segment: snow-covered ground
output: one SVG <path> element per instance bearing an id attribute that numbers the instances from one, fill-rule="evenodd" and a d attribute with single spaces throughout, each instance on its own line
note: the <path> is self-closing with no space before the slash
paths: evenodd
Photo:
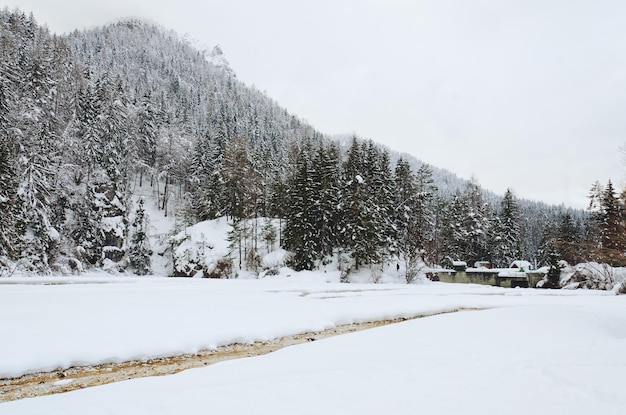
<path id="1" fill-rule="evenodd" d="M 234 342 L 252 342 L 310 330 L 319 330 L 347 323 L 435 313 L 462 308 L 484 309 L 429 317 L 287 348 L 269 355 L 226 362 L 165 377 L 139 379 L 62 394 L 0 404 L 0 414 L 165 414 L 246 413 L 426 414 L 626 414 L 626 297 L 596 290 L 555 291 L 437 283 L 405 285 L 343 284 L 327 283 L 324 273 L 302 273 L 255 280 L 224 280 L 115 277 L 95 275 L 73 278 L 3 279 L 0 284 L 0 312 L 3 316 L 0 349 L 0 378 L 73 365 L 119 361 L 188 352 Z"/>

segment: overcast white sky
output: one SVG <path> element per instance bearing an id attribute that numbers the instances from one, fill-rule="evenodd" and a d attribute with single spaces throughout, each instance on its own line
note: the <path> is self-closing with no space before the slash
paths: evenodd
<path id="1" fill-rule="evenodd" d="M 626 141 L 626 1 L 620 0 L 269 0 L 215 0 L 211 1 L 163 0 L 9 0 L 0 4 L 34 12 L 36 19 L 57 33 L 104 24 L 128 16 L 146 18 L 210 46 L 220 44 L 239 79 L 264 91 L 290 111 L 326 134 L 351 133 L 382 143 L 467 178 L 474 175 L 482 186 L 501 194 L 510 186 L 517 196 L 585 208 L 588 191 L 595 179 L 605 183 L 610 178 L 621 188 L 626 171 L 619 149 Z"/>

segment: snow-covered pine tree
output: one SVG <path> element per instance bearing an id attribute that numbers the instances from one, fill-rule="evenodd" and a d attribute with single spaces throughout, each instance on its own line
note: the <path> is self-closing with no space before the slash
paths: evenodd
<path id="1" fill-rule="evenodd" d="M 498 215 L 494 218 L 493 225 L 490 229 L 489 236 L 490 251 L 492 264 L 497 267 L 507 267 L 515 260 L 520 258 L 521 251 L 520 246 L 520 224 L 519 207 L 516 199 L 510 189 L 507 189 L 501 202 Z"/>
<path id="2" fill-rule="evenodd" d="M 361 146 L 355 137 L 352 142 L 343 165 L 342 174 L 341 209 L 340 232 L 342 245 L 351 256 L 356 270 L 363 264 L 370 262 L 372 253 L 368 241 L 370 234 L 371 222 L 369 218 L 373 207 L 368 204 L 369 198 L 367 184 L 365 180 L 365 155 Z"/>
<path id="3" fill-rule="evenodd" d="M 272 252 L 274 249 L 274 245 L 276 241 L 277 235 L 276 229 L 273 224 L 271 218 L 266 218 L 264 221 L 261 232 L 262 238 L 265 242 L 267 252 Z"/>
<path id="4" fill-rule="evenodd" d="M 600 260 L 599 255 L 599 251 L 602 246 L 601 227 L 604 219 L 603 214 L 604 209 L 603 204 L 603 193 L 604 191 L 599 181 L 596 181 L 592 186 L 588 195 L 589 201 L 588 209 L 589 213 L 585 225 L 585 240 L 590 252 L 591 260 Z"/>
<path id="5" fill-rule="evenodd" d="M 416 241 L 415 245 L 420 250 L 420 260 L 432 263 L 436 262 L 436 257 L 430 256 L 428 247 L 432 245 L 434 234 L 434 230 L 436 209 L 434 204 L 438 189 L 434 183 L 432 170 L 430 166 L 426 164 L 422 164 L 417 171 L 415 175 L 415 188 L 414 225 L 415 229 L 411 232 L 415 235 Z"/>
<path id="6" fill-rule="evenodd" d="M 319 232 L 317 228 L 318 222 L 318 202 L 315 198 L 312 163 L 307 150 L 302 150 L 298 159 L 297 170 L 289 181 L 287 191 L 289 206 L 287 210 L 287 221 L 284 229 L 283 246 L 293 253 L 292 266 L 297 270 L 310 270 L 314 268 L 318 254 L 321 250 L 317 239 Z"/>
<path id="7" fill-rule="evenodd" d="M 371 179 L 370 202 L 375 208 L 373 211 L 373 217 L 375 225 L 373 231 L 373 236 L 376 243 L 375 248 L 377 252 L 375 262 L 380 263 L 397 254 L 398 250 L 397 237 L 397 232 L 394 221 L 394 184 L 388 151 L 379 149 L 370 141 L 368 144 L 368 152 L 371 156 L 370 169 L 373 173 Z M 370 150 L 371 146 L 375 150 Z"/>
<path id="8" fill-rule="evenodd" d="M 395 191 L 396 226 L 401 244 L 406 243 L 406 234 L 409 221 L 412 212 L 416 194 L 415 185 L 415 179 L 410 166 L 403 158 L 399 158 L 394 171 Z"/>
<path id="9" fill-rule="evenodd" d="M 10 131 L 11 122 L 9 118 L 9 94 L 8 81 L 4 75 L 7 70 L 3 67 L 0 77 L 0 190 L 0 266 L 5 265 L 2 256 L 12 260 L 18 259 L 22 236 L 25 231 L 24 222 L 20 220 L 21 207 L 20 200 L 17 196 L 18 178 L 15 168 L 16 163 L 15 158 L 16 147 L 13 136 Z"/>
<path id="10" fill-rule="evenodd" d="M 223 150 L 219 141 L 207 132 L 204 136 L 197 140 L 194 147 L 190 176 L 188 179 L 190 183 L 190 192 L 192 196 L 192 204 L 197 220 L 202 221 L 210 219 L 214 219 L 222 215 L 225 210 L 225 206 L 223 182 L 220 170 L 221 170 Z"/>
<path id="11" fill-rule="evenodd" d="M 106 172 L 111 182 L 116 184 L 117 189 L 124 191 L 127 187 L 129 162 L 127 156 L 134 156 L 133 151 L 129 151 L 127 136 L 127 111 L 124 99 L 123 87 L 119 78 L 115 81 L 110 80 L 107 76 L 98 80 L 96 93 L 98 97 L 99 107 L 99 113 L 97 117 L 97 135 L 100 141 L 102 153 L 98 161 L 101 169 Z"/>
<path id="12" fill-rule="evenodd" d="M 249 205 L 250 194 L 249 192 L 253 190 L 247 187 L 248 182 L 254 179 L 247 175 L 253 174 L 252 167 L 252 153 L 251 144 L 249 140 L 241 137 L 237 137 L 230 140 L 227 144 L 224 150 L 223 163 L 221 167 L 221 172 L 224 182 L 224 187 L 226 202 L 226 215 L 235 218 L 246 218 L 251 209 Z"/>
<path id="13" fill-rule="evenodd" d="M 441 234 L 440 261 L 447 266 L 452 266 L 451 261 L 455 261 L 460 260 L 467 261 L 469 233 L 464 224 L 464 220 L 466 216 L 465 200 L 461 192 L 457 191 L 450 202 L 447 203 L 443 211 L 441 227 Z"/>
<path id="14" fill-rule="evenodd" d="M 340 191 L 339 180 L 340 182 L 340 171 L 339 150 L 335 143 L 327 144 L 320 142 L 314 156 L 313 163 L 315 167 L 312 173 L 312 181 L 315 187 L 318 213 L 316 227 L 318 231 L 318 235 L 319 257 L 329 256 L 333 254 L 333 250 L 338 244 L 337 222 L 339 213 L 338 210 Z"/>
<path id="15" fill-rule="evenodd" d="M 583 247 L 581 247 L 581 233 L 578 226 L 574 222 L 573 218 L 569 212 L 565 212 L 561 217 L 560 223 L 556 235 L 556 245 L 560 258 L 573 265 L 578 263 L 584 261 Z"/>
<path id="16" fill-rule="evenodd" d="M 144 201 L 143 197 L 139 199 L 135 213 L 135 217 L 132 223 L 132 230 L 130 244 L 128 250 L 128 254 L 129 262 L 135 274 L 140 275 L 146 275 L 150 273 L 151 267 L 151 261 L 150 257 L 152 253 L 150 247 L 146 232 L 147 224 L 147 220 L 145 214 Z"/>
<path id="17" fill-rule="evenodd" d="M 488 209 L 488 205 L 483 201 L 482 192 L 476 180 L 472 179 L 468 183 L 463 195 L 465 210 L 462 225 L 468 238 L 466 249 L 463 256 L 468 263 L 472 264 L 476 261 L 482 260 L 488 256 L 487 241 L 487 235 L 489 231 L 490 221 Z"/>
<path id="18" fill-rule="evenodd" d="M 246 230 L 244 224 L 244 220 L 238 217 L 233 217 L 230 225 L 230 229 L 227 235 L 227 240 L 229 243 L 229 247 L 231 254 L 235 253 L 237 257 L 238 270 L 244 269 L 242 267 L 244 256 L 244 242 Z"/>
<path id="19" fill-rule="evenodd" d="M 395 178 L 398 194 L 396 198 L 397 208 L 398 245 L 405 262 L 405 280 L 410 283 L 417 277 L 420 269 L 426 261 L 435 263 L 437 259 L 433 257 L 434 239 L 435 209 L 434 202 L 437 189 L 432 179 L 432 171 L 428 165 L 422 164 L 416 174 L 412 173 L 408 164 L 401 158 L 396 167 Z"/>
<path id="20" fill-rule="evenodd" d="M 19 70 L 16 74 L 15 101 L 13 106 L 12 129 L 20 138 L 20 149 L 16 167 L 19 183 L 17 194 L 23 208 L 22 215 L 26 223 L 26 231 L 24 248 L 21 255 L 24 259 L 22 265 L 33 270 L 47 271 L 58 253 L 59 233 L 53 222 L 53 206 L 57 205 L 54 187 L 59 161 L 57 126 L 58 122 L 55 110 L 54 101 L 56 90 L 56 83 L 52 76 L 50 49 L 50 37 L 46 29 L 39 29 L 33 18 L 27 18 L 25 30 L 33 35 L 27 38 L 22 53 L 22 59 L 18 62 Z"/>
<path id="21" fill-rule="evenodd" d="M 599 182 L 594 183 L 589 196 L 590 202 L 589 206 L 590 214 L 587 220 L 585 238 L 588 245 L 588 254 L 593 261 L 604 262 L 616 266 L 626 263 L 624 253 L 626 250 L 626 230 L 624 226 L 624 219 L 622 216 L 622 209 L 611 181 L 609 181 L 604 189 Z"/>
<path id="22" fill-rule="evenodd" d="M 615 190 L 611 181 L 609 180 L 602 195 L 602 206 L 600 228 L 602 255 L 605 261 L 611 265 L 616 266 L 621 266 L 626 263 L 626 259 L 625 255 L 626 249 L 626 229 L 624 225 L 624 219 L 621 214 L 622 212 Z"/>
<path id="23" fill-rule="evenodd" d="M 156 161 L 159 130 L 159 114 L 157 106 L 153 101 L 151 92 L 149 91 L 143 95 L 138 104 L 134 115 L 135 119 L 136 131 L 135 142 L 133 143 L 138 163 L 136 169 L 139 173 L 139 186 L 143 186 L 143 181 L 144 175 L 149 174 L 151 178 L 151 184 L 153 181 L 153 173 Z"/>

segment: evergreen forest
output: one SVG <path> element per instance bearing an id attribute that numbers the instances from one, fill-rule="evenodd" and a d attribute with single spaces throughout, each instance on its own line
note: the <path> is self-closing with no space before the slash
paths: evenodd
<path id="1" fill-rule="evenodd" d="M 524 259 L 539 265 L 593 261 L 625 266 L 626 193 L 619 193 L 611 183 L 591 185 L 587 212 L 517 198 L 511 190 L 500 196 L 481 188 L 475 180 L 462 180 L 451 173 L 358 137 L 331 137 L 319 132 L 263 93 L 239 81 L 218 46 L 210 51 L 198 50 L 173 32 L 138 20 L 126 20 L 99 28 L 58 36 L 36 22 L 34 16 L 4 9 L 0 14 L 0 275 L 5 276 L 17 268 L 36 273 L 79 271 L 115 262 L 119 269 L 140 274 L 150 274 L 151 247 L 146 238 L 146 203 L 154 203 L 164 216 L 177 218 L 172 234 L 199 222 L 227 216 L 233 225 L 232 237 L 254 254 L 259 240 L 275 240 L 291 254 L 290 264 L 295 270 L 316 269 L 336 255 L 346 259 L 356 269 L 396 260 L 405 260 L 408 280 L 416 276 L 421 266 L 451 265 L 451 261 L 488 261 L 496 267 L 507 267 L 513 260 Z M 255 226 L 250 238 L 236 232 L 247 219 L 278 219 L 280 228 Z M 135 198 L 136 190 L 148 188 L 153 196 L 149 202 Z"/>

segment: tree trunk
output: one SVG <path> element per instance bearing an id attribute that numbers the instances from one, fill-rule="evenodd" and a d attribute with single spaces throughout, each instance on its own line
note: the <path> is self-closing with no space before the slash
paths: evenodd
<path id="1" fill-rule="evenodd" d="M 163 197 L 162 206 L 162 210 L 164 210 L 164 216 L 167 217 L 168 211 L 167 213 L 168 197 L 169 182 L 169 178 L 170 177 L 166 176 L 165 181 Z"/>

